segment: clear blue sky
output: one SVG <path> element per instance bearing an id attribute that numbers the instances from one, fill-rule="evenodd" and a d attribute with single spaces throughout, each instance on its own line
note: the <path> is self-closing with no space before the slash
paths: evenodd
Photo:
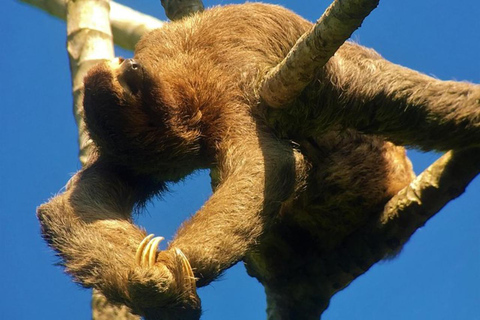
<path id="1" fill-rule="evenodd" d="M 0 235 L 0 319 L 90 319 L 90 292 L 77 286 L 53 264 L 56 260 L 40 237 L 34 209 L 61 189 L 70 176 L 81 167 L 77 159 L 76 130 L 71 109 L 72 103 L 67 55 L 65 48 L 65 24 L 36 9 L 12 0 L 1 0 L 0 39 L 2 43 L 0 51 Z M 412 237 L 401 255 L 396 260 L 381 263 L 334 297 L 323 319 L 391 319 L 449 319 L 480 320 L 480 179 L 476 179 L 461 198 L 451 203 Z M 465 80 L 480 83 L 480 2 L 476 0 L 404 0 L 400 1 L 383 1 L 354 36 L 355 41 L 374 48 L 389 60 L 443 79 Z M 241 263 L 226 273 L 222 279 L 199 291 L 202 300 L 205 320 L 264 319 L 265 300 L 262 287 L 246 274 Z M 184 218 L 198 209 L 210 193 L 208 177 L 204 172 L 173 188 L 173 192 L 151 206 L 138 222 L 150 232 L 169 238 Z M 327 5 L 326 1 L 279 1 L 275 1 L 314 21 L 319 17 Z M 165 20 L 159 0 L 120 1 Z M 436 154 L 420 154 L 411 150 L 410 154 L 418 173 L 436 158 Z M 231 1 L 206 1 L 207 6 L 229 3 Z M 125 56 L 130 54 L 119 50 L 117 54 Z"/>

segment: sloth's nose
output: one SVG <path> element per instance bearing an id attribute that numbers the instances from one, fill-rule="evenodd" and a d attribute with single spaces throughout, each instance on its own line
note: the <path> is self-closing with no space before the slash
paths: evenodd
<path id="1" fill-rule="evenodd" d="M 127 71 L 128 69 L 137 70 L 141 67 L 140 66 L 138 62 L 135 59 L 131 58 L 130 59 L 126 59 L 122 61 L 121 60 L 120 67 L 122 71 Z"/>
<path id="2" fill-rule="evenodd" d="M 126 68 L 130 68 L 134 70 L 136 70 L 140 68 L 140 67 L 136 60 L 132 58 L 124 60 L 124 61 L 120 64 L 125 65 Z"/>
<path id="3" fill-rule="evenodd" d="M 134 59 L 127 59 L 120 63 L 119 70 L 118 79 L 121 85 L 128 91 L 133 94 L 137 93 L 142 85 L 143 81 L 143 71 L 141 65 Z"/>

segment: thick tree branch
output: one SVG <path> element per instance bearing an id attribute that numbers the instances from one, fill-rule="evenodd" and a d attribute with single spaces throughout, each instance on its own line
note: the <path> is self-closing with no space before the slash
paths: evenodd
<path id="1" fill-rule="evenodd" d="M 311 29 L 300 38 L 284 60 L 269 72 L 264 79 L 259 91 L 261 97 L 269 106 L 278 108 L 283 107 L 296 97 L 314 78 L 315 71 L 324 66 L 337 50 L 361 24 L 368 15 L 378 4 L 379 0 L 335 0 Z"/>
<path id="2" fill-rule="evenodd" d="M 83 80 L 89 69 L 94 65 L 101 61 L 110 60 L 114 58 L 112 35 L 109 22 L 109 4 L 108 0 L 78 0 L 74 1 L 68 1 L 66 13 L 67 27 L 67 47 L 70 63 L 74 101 L 74 112 L 79 132 L 80 161 L 84 166 L 92 147 L 92 142 L 89 138 L 83 119 L 83 95 L 84 91 L 83 84 Z"/>
<path id="3" fill-rule="evenodd" d="M 133 50 L 135 45 L 143 34 L 153 29 L 160 28 L 165 23 L 151 16 L 141 13 L 130 8 L 114 2 L 111 2 L 110 18 L 111 26 L 115 44 L 128 50 Z M 47 12 L 52 15 L 63 20 L 66 18 L 66 0 L 18 0 L 27 3 Z"/>

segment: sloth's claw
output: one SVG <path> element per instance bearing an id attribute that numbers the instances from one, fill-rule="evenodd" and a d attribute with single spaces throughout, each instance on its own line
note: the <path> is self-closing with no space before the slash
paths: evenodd
<path id="1" fill-rule="evenodd" d="M 175 253 L 176 259 L 179 265 L 181 265 L 181 272 L 186 281 L 185 282 L 185 286 L 188 286 L 187 290 L 190 290 L 194 292 L 196 291 L 196 280 L 192 269 L 190 264 L 188 260 L 181 250 L 179 248 L 175 248 Z"/>
<path id="2" fill-rule="evenodd" d="M 150 234 L 143 239 L 138 246 L 135 255 L 135 264 L 129 274 L 128 283 L 128 295 L 129 299 L 128 306 L 150 319 L 157 319 L 161 316 L 162 319 L 195 319 L 199 318 L 201 310 L 200 301 L 196 292 L 196 280 L 191 266 L 185 254 L 178 248 L 172 248 L 162 251 L 157 251 L 160 243 L 164 238 Z M 185 317 L 178 316 L 179 312 L 189 315 Z"/>
<path id="3" fill-rule="evenodd" d="M 142 259 L 142 254 L 146 245 L 147 245 L 154 235 L 152 234 L 150 234 L 144 238 L 139 245 L 136 252 L 135 257 L 135 261 L 137 265 L 141 265 Z"/>
<path id="4" fill-rule="evenodd" d="M 135 256 L 135 260 L 137 265 L 145 267 L 151 267 L 155 265 L 157 252 L 159 243 L 165 238 L 161 237 L 157 237 L 153 238 L 154 234 L 149 234 L 151 235 L 146 236 L 139 245 L 136 252 Z"/>
<path id="5" fill-rule="evenodd" d="M 157 252 L 159 243 L 165 239 L 162 237 L 154 237 L 150 242 L 151 245 L 150 248 L 148 255 L 149 259 L 148 260 L 148 265 L 149 267 L 153 267 L 155 265 Z"/>
<path id="6" fill-rule="evenodd" d="M 170 252 L 172 258 L 173 255 L 173 263 L 176 267 L 172 270 L 175 279 L 181 282 L 177 283 L 187 291 L 194 293 L 196 292 L 196 280 L 191 266 L 187 258 L 179 248 L 172 248 Z M 157 252 L 160 242 L 165 239 L 162 237 L 155 237 L 151 233 L 142 240 L 137 249 L 135 256 L 135 261 L 138 266 L 151 268 L 155 266 L 157 258 Z M 166 253 L 166 251 L 161 253 Z"/>

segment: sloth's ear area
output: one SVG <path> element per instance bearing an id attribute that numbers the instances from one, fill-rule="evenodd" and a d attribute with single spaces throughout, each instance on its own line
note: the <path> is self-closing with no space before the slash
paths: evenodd
<path id="1" fill-rule="evenodd" d="M 126 59 L 121 62 L 116 70 L 117 75 L 117 79 L 120 84 L 125 91 L 129 93 L 134 95 L 138 94 L 144 83 L 145 74 L 143 66 L 134 59 Z"/>

